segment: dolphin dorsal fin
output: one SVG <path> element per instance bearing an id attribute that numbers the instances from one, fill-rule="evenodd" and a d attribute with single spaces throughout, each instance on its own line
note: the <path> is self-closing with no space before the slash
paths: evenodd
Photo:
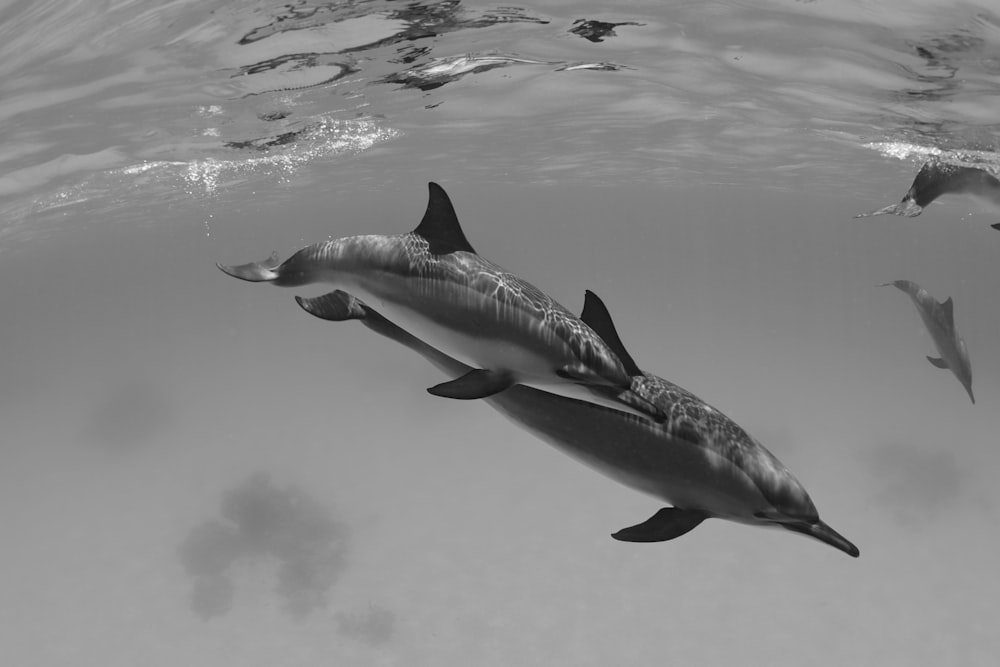
<path id="1" fill-rule="evenodd" d="M 476 253 L 465 237 L 450 199 L 441 186 L 433 182 L 429 182 L 429 197 L 425 214 L 413 233 L 425 239 L 429 244 L 429 253 L 436 255 L 443 255 L 459 251 Z"/>
<path id="2" fill-rule="evenodd" d="M 642 372 L 626 349 L 621 341 L 609 312 L 601 299 L 592 291 L 586 290 L 584 307 L 580 317 L 583 322 L 592 328 L 617 355 L 621 361 L 627 373 L 631 376 L 640 376 Z"/>

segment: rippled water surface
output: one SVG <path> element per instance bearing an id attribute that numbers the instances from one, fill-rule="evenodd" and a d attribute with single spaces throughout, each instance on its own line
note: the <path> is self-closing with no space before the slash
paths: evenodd
<path id="1" fill-rule="evenodd" d="M 0 653 L 19 665 L 993 665 L 1000 651 L 998 606 L 1000 362 L 1000 146 L 1000 12 L 992 2 L 564 2 L 511 5 L 482 2 L 8 1 L 0 3 L 0 509 Z M 704 397 L 762 441 L 805 484 L 824 519 L 861 548 L 859 560 L 792 533 L 712 520 L 673 542 L 617 543 L 608 534 L 644 520 L 663 506 L 576 463 L 478 402 L 451 402 L 423 391 L 444 378 L 420 357 L 354 323 L 332 324 L 304 315 L 291 295 L 318 296 L 321 286 L 284 290 L 234 281 L 214 266 L 255 260 L 331 237 L 409 232 L 423 215 L 429 180 L 447 189 L 473 247 L 578 312 L 588 289 L 602 295 L 638 364 Z M 941 302 L 951 296 L 956 329 L 969 348 L 975 404 L 952 373 L 927 364 L 935 343 L 906 295 L 882 283 L 913 280 Z"/>

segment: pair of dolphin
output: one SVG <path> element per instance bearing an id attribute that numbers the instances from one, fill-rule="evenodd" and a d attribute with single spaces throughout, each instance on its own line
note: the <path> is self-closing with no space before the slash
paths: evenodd
<path id="1" fill-rule="evenodd" d="M 389 320 L 352 294 L 339 289 L 314 299 L 296 297 L 298 304 L 315 316 L 334 321 L 357 319 L 373 330 L 415 350 L 456 380 L 430 388 L 432 394 L 455 398 L 482 398 L 524 428 L 614 480 L 670 503 L 646 521 L 613 534 L 621 541 L 652 542 L 676 539 L 712 516 L 753 525 L 778 526 L 810 536 L 856 557 L 859 549 L 819 519 L 815 506 L 798 480 L 765 448 L 726 416 L 677 385 L 639 369 L 622 344 L 603 302 L 589 291 L 583 313 L 578 319 L 534 287 L 476 254 L 465 238 L 445 191 L 431 182 L 428 208 L 417 230 L 405 235 L 348 237 L 304 248 L 279 265 L 275 259 L 236 266 L 218 266 L 226 273 L 245 280 L 291 286 L 327 281 L 366 294 L 396 310 L 427 334 L 419 336 Z M 599 396 L 615 399 L 622 410 L 545 391 L 523 383 L 546 385 L 570 382 L 584 385 Z M 485 367 L 476 369 L 451 356 L 456 352 Z M 426 340 L 443 341 L 445 353 Z"/>

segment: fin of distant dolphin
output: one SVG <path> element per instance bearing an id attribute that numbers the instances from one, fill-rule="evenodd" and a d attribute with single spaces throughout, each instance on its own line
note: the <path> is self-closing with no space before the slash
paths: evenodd
<path id="1" fill-rule="evenodd" d="M 622 529 L 611 535 L 615 540 L 633 542 L 661 542 L 677 538 L 691 531 L 707 518 L 708 514 L 702 511 L 694 510 L 685 510 L 677 508 L 663 508 L 646 521 L 636 525 Z"/>
<path id="2" fill-rule="evenodd" d="M 933 365 L 938 368 L 943 369 L 948 369 L 948 366 L 942 358 L 934 358 L 927 356 L 928 361 Z"/>
<path id="3" fill-rule="evenodd" d="M 618 356 L 629 375 L 633 376 L 642 375 L 641 371 L 621 341 L 609 312 L 602 300 L 593 291 L 585 290 L 585 303 L 580 318 L 584 323 L 591 327 Z"/>
<path id="4" fill-rule="evenodd" d="M 458 251 L 475 252 L 463 233 L 454 208 L 447 194 L 438 184 L 430 181 L 428 204 L 423 218 L 413 233 L 422 237 L 429 243 L 429 253 L 436 255 L 443 255 Z"/>
<path id="5" fill-rule="evenodd" d="M 475 369 L 454 380 L 430 387 L 427 391 L 433 395 L 448 398 L 467 400 L 485 398 L 501 392 L 512 386 L 515 382 L 511 374 L 484 369 Z"/>
<path id="6" fill-rule="evenodd" d="M 275 270 L 280 264 L 277 252 L 273 252 L 268 259 L 257 262 L 252 262 L 245 264 L 228 266 L 217 263 L 217 267 L 227 274 L 240 279 L 252 282 L 264 282 L 273 281 L 277 279 L 279 275 Z"/>

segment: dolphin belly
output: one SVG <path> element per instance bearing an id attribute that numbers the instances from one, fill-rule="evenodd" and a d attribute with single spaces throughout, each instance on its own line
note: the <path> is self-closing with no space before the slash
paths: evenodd
<path id="1" fill-rule="evenodd" d="M 554 373 L 561 368 L 578 362 L 569 345 L 514 307 L 502 308 L 487 296 L 464 285 L 446 284 L 427 285 L 429 279 L 383 274 L 374 279 L 347 277 L 352 292 L 374 304 L 403 329 L 473 367 L 511 371 L 519 381 L 535 385 L 563 384 L 569 382 Z"/>
<path id="2" fill-rule="evenodd" d="M 617 409 L 609 409 L 524 387 L 515 387 L 487 400 L 492 406 L 517 425 L 588 467 L 623 485 L 677 507 L 704 510 L 712 516 L 747 523 L 758 523 L 753 514 L 773 509 L 771 504 L 748 475 L 726 458 L 708 448 L 670 435 L 666 427 L 648 420 L 637 420 Z"/>

